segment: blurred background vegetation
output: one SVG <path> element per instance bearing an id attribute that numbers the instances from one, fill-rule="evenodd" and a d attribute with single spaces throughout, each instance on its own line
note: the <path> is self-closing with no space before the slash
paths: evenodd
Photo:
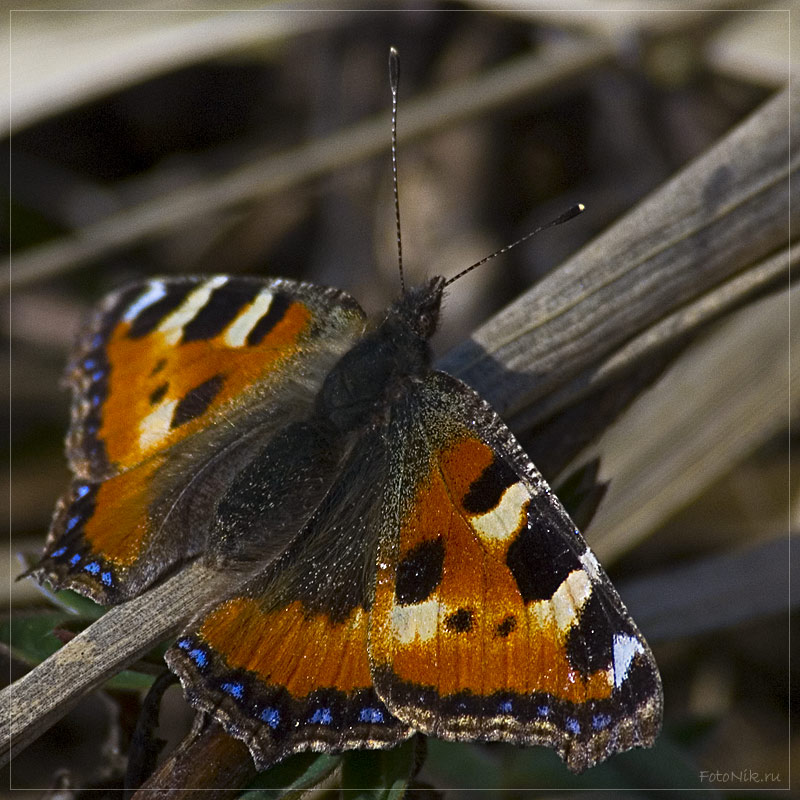
<path id="1" fill-rule="evenodd" d="M 70 399 L 58 386 L 65 359 L 83 315 L 105 292 L 125 281 L 155 275 L 219 272 L 285 276 L 338 286 L 354 294 L 369 313 L 380 309 L 398 293 L 389 153 L 388 47 L 401 51 L 400 188 L 405 257 L 411 278 L 454 273 L 581 201 L 588 209 L 581 217 L 520 247 L 451 287 L 436 348 L 442 354 L 701 154 L 788 83 L 792 52 L 789 11 L 770 7 L 681 10 L 683 4 L 663 2 L 643 10 L 606 2 L 601 10 L 571 2 L 556 12 L 543 3 L 422 6 L 369 11 L 238 4 L 238 11 L 141 3 L 136 9 L 56 10 L 43 3 L 9 14 L 10 100 L 0 111 L 10 143 L 10 262 L 6 316 L 10 383 L 10 576 L 21 572 L 16 553 L 36 553 L 42 545 L 54 502 L 69 480 L 62 452 Z M 798 416 L 790 404 L 789 375 L 798 376 L 796 360 L 768 386 L 781 408 L 768 414 L 753 407 L 754 431 L 746 447 L 725 450 L 708 474 L 696 476 L 627 536 L 624 521 L 585 531 L 652 645 L 664 677 L 665 730 L 653 751 L 622 755 L 580 777 L 570 776 L 552 752 L 428 741 L 428 756 L 414 784 L 429 790 L 626 788 L 645 793 L 662 788 L 704 788 L 740 797 L 757 788 L 788 788 L 790 752 L 800 756 L 797 735 L 790 736 L 790 677 L 790 615 L 787 536 L 798 531 L 798 477 L 788 458 Z M 11 788 L 117 791 L 141 697 L 132 680 L 91 696 L 11 765 Z M 614 489 L 616 449 L 638 452 L 621 408 L 618 431 L 592 432 L 590 454 L 559 450 L 557 436 L 570 416 L 515 428 L 550 481 L 581 474 L 581 465 L 600 465 L 599 496 Z M 27 581 L 9 584 L 5 656 L 17 677 L 53 646 L 47 600 Z M 175 687 L 166 694 L 160 735 L 178 740 L 191 716 Z M 656 395 L 676 353 L 668 353 L 645 382 Z M 758 297 L 790 294 L 788 270 Z M 353 781 L 355 756 L 327 780 Z M 593 491 L 569 484 L 575 507 Z M 789 324 L 775 362 L 788 363 Z M 722 401 L 698 421 L 712 430 Z M 699 346 L 712 331 L 703 326 L 690 340 Z M 637 469 L 658 471 L 659 454 Z M 711 783 L 701 772 L 728 775 Z M 414 105 L 437 91 L 436 103 Z M 632 500 L 644 509 L 650 496 Z M 630 397 L 644 394 L 641 380 Z"/>

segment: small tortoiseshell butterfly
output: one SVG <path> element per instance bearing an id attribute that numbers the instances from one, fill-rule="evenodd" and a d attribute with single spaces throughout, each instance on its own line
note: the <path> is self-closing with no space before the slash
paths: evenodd
<path id="1" fill-rule="evenodd" d="M 428 341 L 436 329 L 445 282 L 440 276 L 405 292 L 373 329 L 356 301 L 341 291 L 288 280 L 220 276 L 153 279 L 123 288 L 103 300 L 81 336 L 67 373 L 74 395 L 67 451 L 74 481 L 57 506 L 37 576 L 110 605 L 135 597 L 189 558 L 202 557 L 231 572 L 231 592 L 196 619 L 165 656 L 192 705 L 216 716 L 231 735 L 244 740 L 261 770 L 296 752 L 391 747 L 418 731 L 448 740 L 509 742 L 553 746 L 573 771 L 581 771 L 622 750 L 652 744 L 661 726 L 662 686 L 652 654 L 604 572 L 560 503 L 498 415 L 468 385 L 432 368 Z"/>

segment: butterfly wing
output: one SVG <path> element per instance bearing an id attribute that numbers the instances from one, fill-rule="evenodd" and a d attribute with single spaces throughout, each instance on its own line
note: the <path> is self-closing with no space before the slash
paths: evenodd
<path id="1" fill-rule="evenodd" d="M 650 651 L 596 560 L 558 502 L 496 414 L 474 392 L 450 377 L 436 372 L 393 405 L 388 428 L 371 429 L 353 444 L 324 500 L 288 550 L 195 623 L 167 654 L 167 661 L 180 678 L 190 703 L 220 718 L 229 733 L 245 740 L 261 770 L 297 751 L 388 747 L 417 730 L 451 740 L 494 740 L 554 746 L 573 770 L 580 771 L 619 751 L 651 744 L 661 723 L 661 682 Z"/>
<path id="2" fill-rule="evenodd" d="M 434 373 L 397 407 L 389 438 L 397 444 L 387 485 L 393 487 L 384 510 L 369 631 L 369 650 L 374 686 L 393 715 L 417 730 L 449 740 L 497 740 L 554 747 L 572 770 L 582 771 L 615 752 L 652 744 L 660 727 L 662 700 L 660 678 L 652 654 L 602 569 L 559 502 L 497 415 L 472 390 L 446 374 Z"/>
<path id="3" fill-rule="evenodd" d="M 218 276 L 155 279 L 125 287 L 103 301 L 81 335 L 66 377 L 74 395 L 67 449 L 75 480 L 57 505 L 43 557 L 33 572 L 60 587 L 69 587 L 108 605 L 135 596 L 176 563 L 199 552 L 206 544 L 217 501 L 246 464 L 258 457 L 275 433 L 307 415 L 318 387 L 333 364 L 362 334 L 366 319 L 358 304 L 343 292 L 285 280 Z"/>
<path id="4" fill-rule="evenodd" d="M 313 515 L 285 552 L 259 575 L 246 582 L 227 599 L 202 615 L 166 654 L 166 661 L 182 682 L 188 700 L 197 708 L 214 714 L 230 734 L 244 740 L 261 770 L 293 753 L 308 750 L 335 752 L 347 749 L 389 747 L 410 736 L 414 731 L 391 715 L 373 688 L 367 649 L 370 589 L 374 575 L 383 486 L 388 461 L 384 438 L 375 429 L 356 441 L 338 470 L 337 477 Z"/>

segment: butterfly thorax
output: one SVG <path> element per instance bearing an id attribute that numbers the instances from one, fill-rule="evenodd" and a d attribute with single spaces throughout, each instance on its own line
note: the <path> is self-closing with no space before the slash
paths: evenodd
<path id="1" fill-rule="evenodd" d="M 373 425 L 383 419 L 386 409 L 409 385 L 429 371 L 431 362 L 429 340 L 436 328 L 445 280 L 438 277 L 430 280 L 427 284 L 411 288 L 389 308 L 382 322 L 344 355 L 328 375 L 317 397 L 316 413 L 332 423 L 339 431 L 346 432 Z"/>

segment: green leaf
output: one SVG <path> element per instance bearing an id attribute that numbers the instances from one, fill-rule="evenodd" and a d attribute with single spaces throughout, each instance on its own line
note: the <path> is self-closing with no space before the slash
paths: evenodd
<path id="1" fill-rule="evenodd" d="M 348 752 L 343 759 L 342 772 L 342 790 L 349 800 L 400 800 L 404 795 L 410 781 L 416 772 L 418 764 L 418 746 L 417 737 L 413 737 L 397 747 L 387 750 L 368 750 Z"/>
<path id="2" fill-rule="evenodd" d="M 287 798 L 315 788 L 332 774 L 340 765 L 342 756 L 313 753 L 304 753 L 292 757 L 259 775 L 249 786 L 249 790 L 241 795 L 240 800 L 276 800 L 280 798 Z"/>
<path id="3" fill-rule="evenodd" d="M 33 665 L 40 663 L 59 649 L 63 643 L 53 632 L 58 627 L 71 628 L 78 621 L 76 617 L 64 611 L 43 610 L 24 614 L 17 613 L 0 623 L 0 639 L 8 644 L 11 652 L 14 657 L 28 664 Z M 84 625 L 88 624 L 89 620 L 83 620 Z"/>
<path id="4" fill-rule="evenodd" d="M 87 618 L 93 621 L 101 617 L 106 612 L 106 608 L 100 605 L 92 600 L 77 593 L 71 590 L 65 589 L 57 592 L 52 595 L 57 604 L 71 612 Z"/>
<path id="5" fill-rule="evenodd" d="M 543 747 L 517 747 L 500 743 L 484 745 L 462 744 L 429 739 L 429 758 L 419 778 L 436 786 L 445 786 L 452 791 L 465 790 L 502 791 L 592 789 L 613 790 L 697 788 L 699 771 L 689 760 L 684 750 L 672 740 L 667 732 L 663 732 L 652 749 L 638 749 L 619 754 L 579 775 L 572 773 L 553 750 Z"/>

